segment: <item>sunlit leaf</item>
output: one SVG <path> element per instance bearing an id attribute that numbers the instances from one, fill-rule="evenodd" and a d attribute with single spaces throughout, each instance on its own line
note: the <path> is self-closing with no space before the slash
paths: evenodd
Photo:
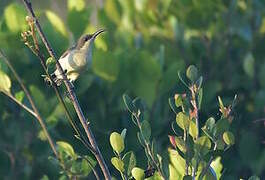
<path id="1" fill-rule="evenodd" d="M 110 143 L 114 151 L 118 153 L 119 155 L 124 149 L 124 140 L 120 134 L 116 132 L 112 132 L 114 133 L 111 133 L 110 138 Z"/>
<path id="2" fill-rule="evenodd" d="M 62 35 L 67 36 L 67 31 L 65 27 L 64 22 L 62 21 L 60 17 L 53 12 L 49 10 L 48 11 L 47 9 L 45 13 L 48 19 L 56 30 L 62 34 Z"/>
<path id="3" fill-rule="evenodd" d="M 216 158 L 212 161 L 211 166 L 214 171 L 216 174 L 216 178 L 219 179 L 221 178 L 222 172 L 221 174 L 223 167 L 223 166 L 221 162 L 221 157 L 218 157 Z"/>
<path id="4" fill-rule="evenodd" d="M 135 180 L 144 180 L 145 174 L 143 169 L 136 167 L 135 166 L 132 170 L 132 172 L 131 172 L 133 177 L 134 177 Z"/>
<path id="5" fill-rule="evenodd" d="M 68 155 L 75 159 L 77 158 L 77 157 L 72 146 L 68 143 L 63 141 L 57 141 L 56 143 L 58 147 L 59 151 L 63 151 L 64 152 Z"/>
<path id="6" fill-rule="evenodd" d="M 0 91 L 1 91 L 5 92 L 10 93 L 11 84 L 11 80 L 10 80 L 9 76 L 2 71 L 0 69 Z"/>
<path id="7" fill-rule="evenodd" d="M 187 69 L 186 74 L 187 78 L 192 82 L 195 82 L 197 80 L 198 76 L 198 72 L 197 68 L 193 65 L 190 65 Z"/>
<path id="8" fill-rule="evenodd" d="M 7 26 L 10 31 L 16 33 L 26 30 L 27 26 L 25 18 L 27 14 L 25 10 L 22 5 L 15 3 L 11 3 L 10 5 L 6 7 L 4 11 L 4 15 L 5 21 Z"/>
<path id="9" fill-rule="evenodd" d="M 80 11 L 84 9 L 86 4 L 85 5 L 85 1 L 83 0 L 68 0 L 67 3 L 68 10 L 70 10 L 70 11 L 74 9 L 78 11 Z"/>
<path id="10" fill-rule="evenodd" d="M 224 142 L 228 145 L 233 145 L 235 143 L 235 139 L 233 133 L 232 133 L 228 131 L 226 131 L 225 133 L 224 131 L 223 138 Z"/>
<path id="11" fill-rule="evenodd" d="M 116 157 L 112 157 L 114 158 L 111 158 L 111 162 L 113 165 L 118 171 L 123 172 L 125 171 L 124 166 L 124 164 L 122 160 Z"/>
<path id="12" fill-rule="evenodd" d="M 183 130 L 188 128 L 190 123 L 189 117 L 185 114 L 183 112 L 179 112 L 176 117 L 176 121 L 179 127 L 183 129 Z"/>
<path id="13" fill-rule="evenodd" d="M 169 153 L 170 163 L 172 167 L 171 171 L 172 171 L 171 173 L 175 175 L 180 175 L 182 177 L 185 173 L 185 159 L 179 155 L 178 151 L 171 149 L 168 150 Z"/>

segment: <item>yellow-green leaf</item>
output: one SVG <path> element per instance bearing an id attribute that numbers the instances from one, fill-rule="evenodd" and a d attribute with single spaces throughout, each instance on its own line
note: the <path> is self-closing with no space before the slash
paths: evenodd
<path id="1" fill-rule="evenodd" d="M 113 150 L 119 154 L 124 150 L 124 140 L 120 134 L 116 132 L 113 132 L 110 136 L 110 143 L 113 149 Z"/>
<path id="2" fill-rule="evenodd" d="M 68 10 L 73 10 L 74 9 L 78 11 L 82 11 L 85 7 L 85 1 L 83 0 L 68 0 L 67 4 Z"/>
<path id="3" fill-rule="evenodd" d="M 75 159 L 76 157 L 76 155 L 73 148 L 69 143 L 62 141 L 57 141 L 56 143 L 58 146 L 59 151 L 63 151 L 64 152 Z"/>
<path id="4" fill-rule="evenodd" d="M 11 4 L 5 8 L 4 13 L 5 22 L 6 22 L 8 28 L 11 32 L 18 33 L 18 32 L 26 30 L 27 26 L 26 22 L 25 17 L 27 14 L 25 10 L 22 5 L 15 3 L 13 3 Z"/>
<path id="5" fill-rule="evenodd" d="M 169 154 L 171 168 L 171 172 L 172 170 L 170 177 L 174 174 L 177 175 L 184 175 L 185 173 L 185 160 L 178 152 L 178 151 L 171 149 L 168 150 Z"/>
<path id="6" fill-rule="evenodd" d="M 131 172 L 133 177 L 135 178 L 133 179 L 140 180 L 144 180 L 145 174 L 143 169 L 136 167 L 135 166 L 132 170 L 132 172 Z"/>
<path id="7" fill-rule="evenodd" d="M 225 133 L 224 131 L 223 138 L 224 142 L 228 145 L 233 145 L 235 143 L 235 139 L 233 133 L 232 133 L 228 131 L 226 131 Z"/>
<path id="8" fill-rule="evenodd" d="M 1 91 L 5 92 L 10 93 L 11 83 L 11 81 L 8 75 L 1 71 L 0 72 L 0 91 Z"/>
<path id="9" fill-rule="evenodd" d="M 182 112 L 179 112 L 176 117 L 176 121 L 179 127 L 183 129 L 183 130 L 188 128 L 189 126 L 189 121 L 190 123 L 189 118 L 189 117 Z"/>
<path id="10" fill-rule="evenodd" d="M 120 159 L 116 157 L 113 157 L 111 160 L 111 162 L 116 169 L 121 172 L 124 172 L 125 171 L 124 166 L 124 162 Z"/>
<path id="11" fill-rule="evenodd" d="M 62 35 L 67 36 L 67 32 L 64 24 L 60 17 L 53 12 L 48 10 L 45 13 L 48 19 L 55 29 L 62 34 Z"/>

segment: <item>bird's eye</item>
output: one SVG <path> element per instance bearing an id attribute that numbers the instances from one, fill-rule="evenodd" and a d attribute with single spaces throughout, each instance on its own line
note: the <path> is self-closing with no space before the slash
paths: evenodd
<path id="1" fill-rule="evenodd" d="M 89 39 L 89 37 L 87 35 L 85 38 L 85 41 L 88 41 Z"/>

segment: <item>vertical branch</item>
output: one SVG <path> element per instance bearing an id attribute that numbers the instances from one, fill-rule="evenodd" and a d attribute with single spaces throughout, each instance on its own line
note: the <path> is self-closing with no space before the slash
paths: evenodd
<path id="1" fill-rule="evenodd" d="M 81 123 L 84 129 L 91 145 L 93 147 L 95 151 L 95 156 L 104 175 L 105 179 L 111 180 L 111 176 L 107 166 L 99 149 L 94 136 L 89 126 L 89 124 L 84 116 L 83 112 L 78 101 L 75 93 L 72 86 L 64 73 L 62 68 L 56 57 L 55 53 L 44 34 L 32 8 L 31 3 L 27 0 L 22 0 L 25 6 L 29 13 L 32 17 L 36 25 L 36 28 L 43 42 L 51 57 L 55 59 L 56 61 L 56 66 L 58 70 L 63 77 L 64 83 L 69 93 L 76 112 Z"/>
<path id="2" fill-rule="evenodd" d="M 29 101 L 36 116 L 35 116 L 40 124 L 44 132 L 45 136 L 46 136 L 51 147 L 53 152 L 58 159 L 58 155 L 53 141 L 47 130 L 46 126 L 32 98 L 29 92 L 23 83 L 19 76 L 16 72 L 15 70 L 2 51 L 0 49 L 0 55 L 8 66 L 14 75 L 24 92 Z"/>
<path id="3" fill-rule="evenodd" d="M 197 130 L 196 141 L 199 137 L 199 132 L 200 128 L 199 127 L 199 123 L 198 108 L 196 100 L 196 96 L 197 88 L 195 84 L 190 88 L 190 89 L 192 97 L 191 102 L 191 103 L 193 107 L 193 112 L 191 112 L 193 118 L 194 116 L 196 123 L 196 128 Z M 195 165 L 195 166 L 192 170 L 192 179 L 195 180 L 197 168 L 198 168 L 198 163 L 200 162 L 196 162 Z"/>
<path id="4" fill-rule="evenodd" d="M 45 72 L 47 77 L 48 77 L 51 82 L 51 86 L 52 86 L 55 92 L 58 99 L 66 113 L 66 116 L 69 122 L 76 133 L 78 137 L 79 140 L 93 153 L 95 153 L 93 149 L 90 145 L 87 140 L 83 135 L 75 122 L 72 118 L 68 109 L 63 99 L 63 98 L 59 92 L 59 90 L 56 84 L 49 74 L 48 69 L 45 63 L 45 59 L 43 55 L 41 52 L 40 53 L 38 41 L 36 36 L 34 22 L 32 18 L 28 16 L 27 15 L 26 19 L 30 27 L 31 31 L 29 31 L 29 35 L 31 35 L 34 43 L 35 48 L 29 44 L 27 37 L 28 36 L 27 33 L 21 33 L 21 35 L 24 41 L 25 45 L 27 45 L 30 50 L 38 57 Z"/>

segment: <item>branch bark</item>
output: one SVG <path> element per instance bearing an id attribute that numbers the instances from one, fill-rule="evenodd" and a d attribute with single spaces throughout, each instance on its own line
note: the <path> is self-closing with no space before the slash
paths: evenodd
<path id="1" fill-rule="evenodd" d="M 111 176 L 107 166 L 103 157 L 99 149 L 94 136 L 90 128 L 89 124 L 84 116 L 83 112 L 81 108 L 75 93 L 72 86 L 66 76 L 61 66 L 56 57 L 55 53 L 47 39 L 43 32 L 38 20 L 36 17 L 30 2 L 27 0 L 22 0 L 28 12 L 34 20 L 36 27 L 37 30 L 43 42 L 51 57 L 55 59 L 56 61 L 56 66 L 60 73 L 61 75 L 62 73 L 64 83 L 69 93 L 74 107 L 80 121 L 85 131 L 91 145 L 94 148 L 95 152 L 95 156 L 104 175 L 105 179 L 110 180 Z"/>

